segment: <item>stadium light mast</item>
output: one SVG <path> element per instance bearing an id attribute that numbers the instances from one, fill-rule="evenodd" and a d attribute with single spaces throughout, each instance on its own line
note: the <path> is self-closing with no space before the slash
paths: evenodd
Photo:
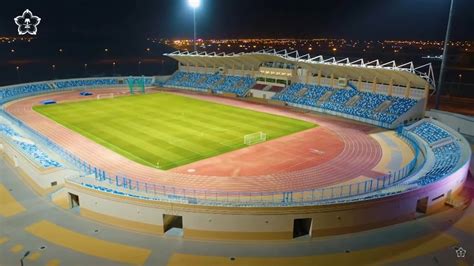
<path id="1" fill-rule="evenodd" d="M 441 92 L 445 77 L 445 71 L 447 59 L 448 44 L 449 42 L 451 31 L 453 12 L 454 14 L 454 0 L 451 0 L 449 15 L 447 29 L 445 38 L 443 51 L 442 60 L 437 88 L 436 95 L 435 105 L 435 109 L 439 110 Z"/>
<path id="2" fill-rule="evenodd" d="M 194 51 L 197 51 L 196 42 L 196 22 L 196 9 L 200 7 L 201 1 L 202 0 L 188 0 L 188 2 L 189 6 L 193 8 L 193 14 L 194 30 L 193 43 L 194 47 Z"/>
<path id="3" fill-rule="evenodd" d="M 56 66 L 54 63 L 52 66 L 53 78 L 53 80 L 56 79 L 56 70 L 55 72 L 56 68 Z"/>
<path id="4" fill-rule="evenodd" d="M 18 82 L 21 82 L 20 71 L 20 66 L 16 66 L 16 70 L 17 74 Z"/>

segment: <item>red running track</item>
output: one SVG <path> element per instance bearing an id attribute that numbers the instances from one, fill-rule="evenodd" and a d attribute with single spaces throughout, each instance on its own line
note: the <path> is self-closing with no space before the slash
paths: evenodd
<path id="1" fill-rule="evenodd" d="M 76 91 L 34 97 L 13 102 L 7 106 L 6 110 L 81 159 L 114 175 L 118 174 L 143 181 L 180 188 L 223 191 L 262 192 L 295 191 L 319 188 L 349 181 L 362 175 L 370 177 L 375 177 L 383 174 L 370 171 L 380 161 L 382 151 L 378 143 L 367 134 L 373 127 L 330 117 L 298 113 L 286 108 L 263 105 L 214 96 L 190 94 L 180 94 L 205 100 L 300 119 L 319 124 L 320 127 L 291 135 L 180 167 L 167 171 L 162 171 L 136 163 L 100 145 L 77 133 L 72 131 L 33 111 L 32 106 L 39 104 L 41 100 L 52 99 L 60 102 L 83 99 Z M 123 93 L 127 90 L 105 89 L 100 93 L 117 92 Z M 195 174 L 188 173 L 188 169 L 195 169 Z"/>

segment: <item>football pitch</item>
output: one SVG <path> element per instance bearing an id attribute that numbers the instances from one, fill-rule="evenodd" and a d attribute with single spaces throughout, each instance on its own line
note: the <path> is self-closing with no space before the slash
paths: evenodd
<path id="1" fill-rule="evenodd" d="M 245 147 L 244 140 L 245 135 L 257 132 L 265 132 L 268 140 L 273 139 L 315 127 L 315 124 L 295 119 L 225 105 L 167 93 L 156 93 L 158 94 L 139 95 L 99 100 L 84 101 L 52 105 L 35 106 L 34 110 L 100 144 L 132 160 L 142 164 L 166 170 Z"/>

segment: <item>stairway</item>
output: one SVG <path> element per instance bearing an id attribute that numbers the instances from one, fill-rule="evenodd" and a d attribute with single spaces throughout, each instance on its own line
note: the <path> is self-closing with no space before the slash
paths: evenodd
<path id="1" fill-rule="evenodd" d="M 298 91 L 295 95 L 295 96 L 299 97 L 303 97 L 308 91 L 308 88 L 302 88 L 302 89 Z"/>
<path id="2" fill-rule="evenodd" d="M 346 106 L 348 107 L 352 107 L 356 105 L 356 104 L 360 99 L 361 97 L 358 95 L 356 95 L 350 99 L 346 102 Z"/>
<path id="3" fill-rule="evenodd" d="M 385 101 L 381 104 L 375 109 L 375 112 L 383 112 L 389 108 L 392 103 L 393 102 L 386 100 L 388 101 Z"/>
<path id="4" fill-rule="evenodd" d="M 205 76 L 203 76 L 195 83 L 200 84 L 206 81 L 208 77 L 204 75 Z"/>
<path id="5" fill-rule="evenodd" d="M 329 100 L 329 99 L 333 94 L 333 92 L 331 91 L 329 91 L 325 93 L 318 101 L 318 103 L 322 103 L 321 104 Z"/>

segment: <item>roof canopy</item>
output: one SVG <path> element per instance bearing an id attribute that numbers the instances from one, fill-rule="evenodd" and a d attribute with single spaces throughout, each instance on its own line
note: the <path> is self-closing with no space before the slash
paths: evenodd
<path id="1" fill-rule="evenodd" d="M 172 58 L 184 64 L 204 66 L 210 67 L 214 66 L 228 68 L 241 68 L 258 70 L 258 66 L 265 62 L 278 62 L 291 64 L 308 70 L 315 74 L 321 73 L 324 77 L 332 74 L 336 77 L 342 77 L 357 81 L 361 76 L 362 80 L 372 82 L 375 78 L 378 83 L 389 84 L 391 80 L 394 85 L 406 86 L 409 81 L 411 87 L 423 88 L 427 85 L 433 89 L 435 88 L 434 76 L 431 64 L 415 67 L 412 62 L 397 65 L 395 61 L 391 61 L 386 63 L 381 63 L 377 60 L 366 62 L 362 59 L 352 61 L 348 58 L 338 60 L 334 57 L 328 58 L 321 56 L 311 57 L 309 54 L 301 55 L 296 51 L 289 52 L 286 50 L 277 51 L 274 49 L 270 50 L 263 50 L 255 52 L 234 54 L 198 52 L 184 52 L 178 51 L 164 55 Z"/>

